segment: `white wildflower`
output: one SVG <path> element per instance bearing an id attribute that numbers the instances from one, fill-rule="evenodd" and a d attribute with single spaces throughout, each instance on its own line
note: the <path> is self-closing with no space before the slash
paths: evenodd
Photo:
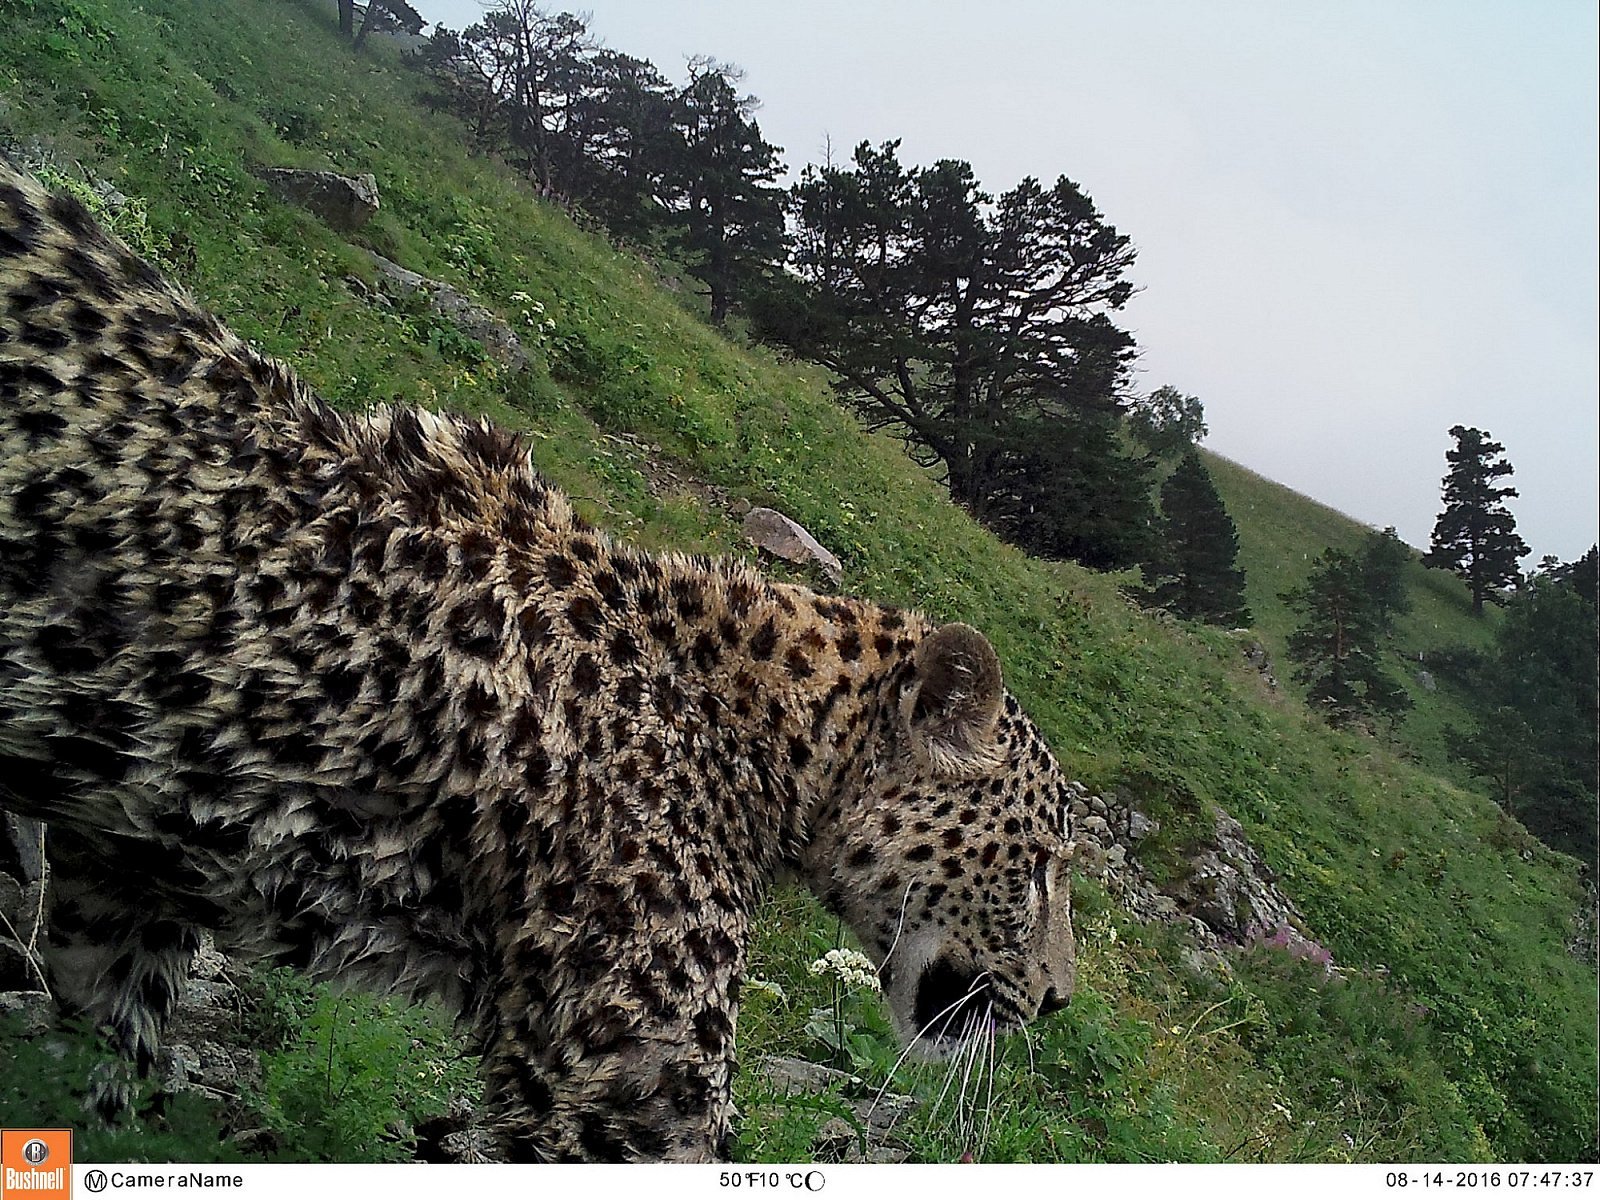
<path id="1" fill-rule="evenodd" d="M 870 960 L 859 951 L 835 948 L 811 963 L 808 969 L 810 974 L 817 977 L 832 976 L 849 987 L 860 987 L 875 991 L 880 990 L 876 969 Z"/>

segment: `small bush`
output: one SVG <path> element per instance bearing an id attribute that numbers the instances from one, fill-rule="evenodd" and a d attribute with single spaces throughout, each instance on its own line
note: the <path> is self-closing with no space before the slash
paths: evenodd
<path id="1" fill-rule="evenodd" d="M 268 972 L 255 1023 L 263 1043 L 261 1092 L 249 1099 L 279 1136 L 285 1158 L 298 1161 L 397 1161 L 410 1158 L 412 1129 L 417 1121 L 445 1111 L 454 1095 L 471 1095 L 476 1088 L 476 1061 L 463 1053 L 440 1015 L 424 1007 L 380 1001 L 358 993 L 340 994 L 312 985 L 288 970 Z"/>

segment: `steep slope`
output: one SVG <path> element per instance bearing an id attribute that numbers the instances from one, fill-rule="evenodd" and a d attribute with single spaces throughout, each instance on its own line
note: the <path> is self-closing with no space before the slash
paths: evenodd
<path id="1" fill-rule="evenodd" d="M 1284 647 L 1297 618 L 1282 601 L 1282 593 L 1305 582 L 1314 560 L 1328 547 L 1355 552 L 1370 527 L 1218 455 L 1207 454 L 1206 461 L 1221 496 L 1240 526 L 1240 563 L 1247 572 L 1247 591 L 1253 626 L 1270 653 L 1279 680 L 1293 696 L 1303 696 L 1303 689 L 1293 683 Z M 1423 680 L 1431 653 L 1448 648 L 1485 648 L 1492 640 L 1497 611 L 1491 607 L 1482 618 L 1473 618 L 1468 590 L 1460 580 L 1446 572 L 1425 568 L 1415 558 L 1406 571 L 1406 586 L 1413 608 L 1399 619 L 1389 644 L 1389 666 L 1394 678 L 1404 682 L 1413 705 L 1394 734 L 1394 741 L 1430 768 L 1462 783 L 1469 778 L 1445 753 L 1441 734 L 1446 725 L 1467 725 L 1469 715 L 1447 689 L 1425 687 Z"/>
<path id="2" fill-rule="evenodd" d="M 644 545 L 748 554 L 724 500 L 775 504 L 803 522 L 845 561 L 847 589 L 970 621 L 989 632 L 1019 693 L 1069 769 L 1093 788 L 1130 797 L 1162 821 L 1178 870 L 1182 836 L 1221 804 L 1244 824 L 1344 976 L 1264 947 L 1224 974 L 1197 966 L 1173 929 L 1128 923 L 1092 883 L 1078 891 L 1084 982 L 1075 1002 L 1024 1045 L 1001 1050 L 982 1108 L 938 1071 L 899 1069 L 875 1004 L 807 971 L 837 929 L 808 899 L 785 892 L 766 911 L 741 1029 L 743 1060 L 768 1052 L 824 1054 L 929 1100 L 909 1142 L 929 1158 L 1582 1158 L 1592 1153 L 1595 1082 L 1594 970 L 1564 949 L 1576 900 L 1574 863 L 1544 851 L 1485 800 L 1361 737 L 1331 733 L 1261 687 L 1231 636 L 1142 618 L 1103 575 L 1029 559 L 976 527 L 885 437 L 870 435 L 834 403 L 821 376 L 714 333 L 667 274 L 613 249 L 533 198 L 494 163 L 465 155 L 463 131 L 419 105 L 420 81 L 381 53 L 353 60 L 315 9 L 286 0 L 196 6 L 181 0 L 30 0 L 14 7 L 0 55 L 0 135 L 89 169 L 131 198 L 115 219 L 244 335 L 291 362 L 337 404 L 396 399 L 486 413 L 529 432 L 535 460 L 605 526 Z M 1259 622 L 1272 640 L 1287 627 L 1274 598 L 1325 545 L 1354 538 L 1355 528 L 1241 470 L 1217 463 L 1219 487 L 1239 523 Z M 419 306 L 369 301 L 375 272 L 365 247 L 469 291 L 521 331 L 535 366 L 507 378 L 467 339 Z M 279 164 L 374 172 L 384 209 L 352 242 L 269 197 L 250 170 Z M 829 1105 L 789 1101 L 752 1078 L 740 1084 L 752 1122 L 741 1149 L 758 1158 L 806 1153 Z M 1418 576 L 1419 611 L 1401 637 L 1446 630 L 1450 583 Z"/>

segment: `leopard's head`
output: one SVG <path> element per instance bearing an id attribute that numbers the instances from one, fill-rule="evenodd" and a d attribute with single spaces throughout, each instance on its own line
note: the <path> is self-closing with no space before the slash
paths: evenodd
<path id="1" fill-rule="evenodd" d="M 1070 921 L 1068 862 L 1068 786 L 1046 742 L 1003 685 L 998 658 L 989 642 L 969 625 L 949 624 L 925 634 L 903 664 L 885 679 L 873 729 L 833 820 L 816 831 L 809 856 L 811 877 L 876 961 L 893 1022 L 902 1040 L 932 1057 L 947 1052 L 972 1030 L 1009 1031 L 1067 1004 L 1075 981 L 1075 953 Z"/>

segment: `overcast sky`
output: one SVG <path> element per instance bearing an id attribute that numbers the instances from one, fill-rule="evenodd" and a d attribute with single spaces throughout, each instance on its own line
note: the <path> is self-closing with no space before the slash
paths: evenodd
<path id="1" fill-rule="evenodd" d="M 584 0 L 595 35 L 680 80 L 687 56 L 702 53 L 743 66 L 765 138 L 781 146 L 791 170 L 863 140 L 903 139 L 903 162 L 967 159 L 991 193 L 1029 176 L 1074 178 L 1141 251 L 1131 276 L 1144 289 L 1123 315 L 1141 347 L 1139 391 L 1170 383 L 1203 399 L 1212 449 L 1375 526 L 1394 524 L 1410 543 L 1425 548 L 1437 511 L 1450 425 L 1477 425 L 1505 444 L 1521 496 L 1510 505 L 1534 554 L 1574 559 L 1596 540 L 1600 372 L 1597 331 L 1597 26 L 1594 0 L 1526 0 L 1288 4 L 1275 0 L 1097 0 L 787 0 Z M 418 0 L 423 15 L 458 29 L 482 16 L 481 0 Z"/>

